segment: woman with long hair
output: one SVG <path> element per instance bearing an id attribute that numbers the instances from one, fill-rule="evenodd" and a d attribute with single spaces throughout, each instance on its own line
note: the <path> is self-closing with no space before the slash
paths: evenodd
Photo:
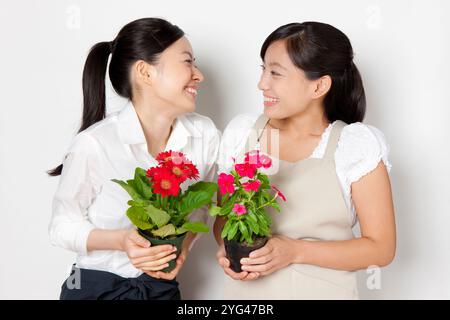
<path id="1" fill-rule="evenodd" d="M 213 122 L 208 118 L 194 113 L 198 86 L 203 80 L 203 75 L 197 67 L 191 45 L 180 28 L 163 19 L 153 18 L 143 18 L 125 25 L 112 41 L 100 42 L 93 46 L 86 59 L 83 74 L 83 114 L 81 127 L 64 158 L 63 163 L 48 173 L 52 176 L 62 175 L 53 202 L 53 213 L 49 229 L 50 240 L 53 244 L 77 253 L 77 258 L 71 275 L 62 287 L 60 299 L 180 299 L 178 283 L 175 279 L 194 240 L 192 233 L 186 236 L 183 249 L 177 260 L 177 267 L 169 273 L 161 272 L 175 256 L 173 245 L 151 246 L 150 242 L 139 235 L 125 214 L 128 197 L 127 193 L 110 179 L 128 180 L 133 174 L 136 167 L 148 168 L 157 164 L 156 155 L 163 151 L 181 151 L 196 165 L 202 180 L 212 180 L 215 174 L 214 165 L 218 152 L 220 136 Z M 106 117 L 105 86 L 105 75 L 107 68 L 112 86 L 117 93 L 129 101 L 121 111 Z M 205 219 L 203 210 L 194 214 L 194 219 Z M 70 285 L 70 280 L 79 281 L 78 285 Z"/>

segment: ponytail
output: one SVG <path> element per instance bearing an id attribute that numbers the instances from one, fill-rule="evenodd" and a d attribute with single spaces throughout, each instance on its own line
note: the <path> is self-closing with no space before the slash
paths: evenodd
<path id="1" fill-rule="evenodd" d="M 348 124 L 356 122 L 362 122 L 364 118 L 366 107 L 366 101 L 364 88 L 361 76 L 353 60 L 340 76 L 332 76 L 332 85 L 324 100 L 325 111 L 330 122 L 337 120 L 342 120 Z"/>
<path id="2" fill-rule="evenodd" d="M 88 55 L 84 66 L 82 79 L 83 97 L 83 106 L 82 123 L 78 133 L 84 130 L 93 124 L 105 118 L 106 110 L 105 85 L 105 77 L 107 66 L 109 56 L 111 52 L 111 47 L 110 42 L 100 42 L 92 47 Z M 51 176 L 57 176 L 61 174 L 63 165 L 61 164 L 55 168 L 46 172 Z"/>

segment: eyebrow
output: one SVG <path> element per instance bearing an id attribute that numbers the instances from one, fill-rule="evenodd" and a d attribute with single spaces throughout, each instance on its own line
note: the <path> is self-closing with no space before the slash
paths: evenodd
<path id="1" fill-rule="evenodd" d="M 195 59 L 192 54 L 191 52 L 187 51 L 183 51 L 182 54 L 188 54 L 193 61 L 195 61 Z"/>
<path id="2" fill-rule="evenodd" d="M 272 66 L 276 66 L 282 68 L 282 69 L 287 70 L 287 68 L 286 68 L 279 63 L 277 62 L 272 62 L 267 65 Z"/>

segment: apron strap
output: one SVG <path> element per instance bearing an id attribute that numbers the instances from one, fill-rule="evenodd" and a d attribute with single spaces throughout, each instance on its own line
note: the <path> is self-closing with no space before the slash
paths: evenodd
<path id="1" fill-rule="evenodd" d="M 346 123 L 340 120 L 336 120 L 332 127 L 326 149 L 323 158 L 324 161 L 330 160 L 334 160 L 334 155 L 341 133 L 342 129 L 347 125 Z"/>

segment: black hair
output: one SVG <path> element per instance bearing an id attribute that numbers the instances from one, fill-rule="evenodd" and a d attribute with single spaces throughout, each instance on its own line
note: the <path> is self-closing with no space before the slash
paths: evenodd
<path id="1" fill-rule="evenodd" d="M 324 105 L 325 113 L 329 121 L 341 120 L 349 124 L 362 121 L 365 115 L 366 103 L 365 93 L 361 76 L 353 61 L 354 53 L 349 39 L 343 32 L 328 24 L 317 22 L 288 23 L 273 31 L 266 39 L 261 47 L 260 56 L 263 61 L 268 48 L 274 41 L 284 40 L 289 55 L 294 65 L 304 71 L 306 76 L 310 80 L 314 80 L 326 75 L 330 76 L 332 80 L 331 88 L 324 98 Z"/>
<path id="2" fill-rule="evenodd" d="M 82 77 L 83 99 L 83 111 L 81 127 L 78 132 L 82 131 L 99 121 L 105 118 L 106 111 L 105 92 L 105 76 L 110 53 L 111 59 L 109 66 L 109 77 L 115 91 L 121 96 L 128 99 L 132 99 L 132 90 L 130 78 L 130 71 L 132 64 L 138 60 L 143 60 L 151 64 L 155 63 L 163 51 L 175 42 L 184 36 L 184 32 L 178 27 L 163 19 L 157 18 L 143 18 L 131 22 L 124 26 L 112 42 L 99 42 L 91 48 L 85 63 Z M 61 174 L 63 166 L 62 164 L 57 167 L 46 172 L 51 176 L 57 176 Z"/>

